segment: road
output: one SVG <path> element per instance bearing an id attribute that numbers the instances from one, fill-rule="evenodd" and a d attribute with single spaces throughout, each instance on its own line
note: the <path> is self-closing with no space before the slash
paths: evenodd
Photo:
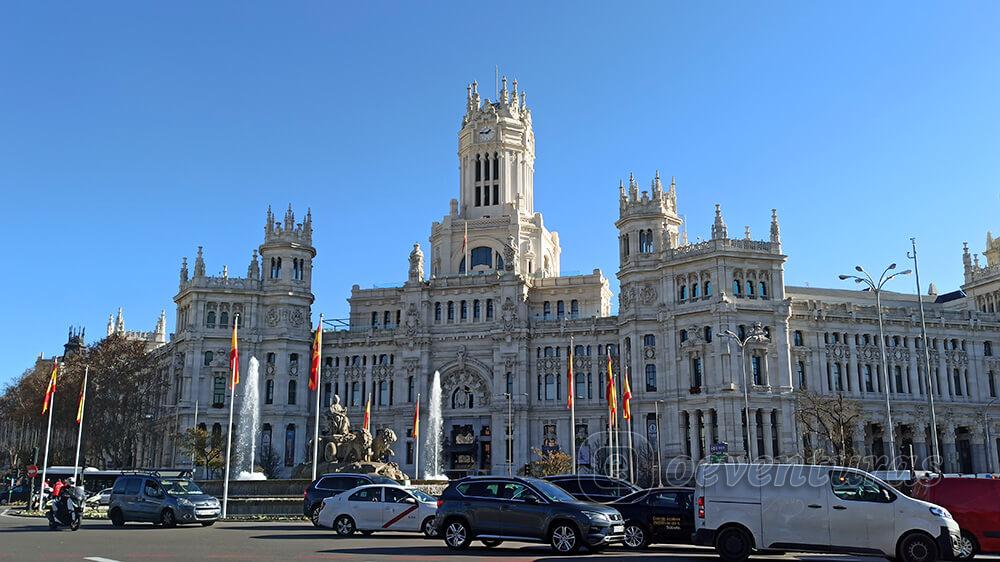
<path id="1" fill-rule="evenodd" d="M 79 531 L 50 531 L 45 520 L 5 515 L 0 509 L 0 560 L 123 562 L 158 560 L 337 560 L 360 561 L 403 560 L 434 562 L 494 561 L 511 562 L 535 560 L 567 561 L 582 560 L 609 562 L 631 559 L 689 562 L 717 562 L 713 550 L 695 547 L 654 546 L 642 553 L 631 553 L 611 548 L 602 554 L 571 557 L 555 556 L 545 545 L 506 543 L 494 549 L 473 546 L 461 553 L 450 552 L 440 540 L 429 540 L 416 535 L 387 533 L 364 537 L 338 538 L 332 531 L 316 528 L 305 522 L 263 522 L 219 523 L 212 527 L 191 526 L 167 529 L 145 524 L 131 524 L 122 529 L 113 528 L 107 521 L 85 520 Z M 752 560 L 823 562 L 875 562 L 881 559 L 817 555 L 756 557 Z"/>

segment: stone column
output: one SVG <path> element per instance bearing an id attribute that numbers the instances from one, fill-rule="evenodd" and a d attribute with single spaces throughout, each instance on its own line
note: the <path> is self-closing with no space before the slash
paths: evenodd
<path id="1" fill-rule="evenodd" d="M 765 452 L 765 456 L 773 459 L 774 455 L 772 444 L 773 429 L 770 422 L 771 422 L 770 410 L 763 410 L 761 413 L 762 424 Z"/>
<path id="2" fill-rule="evenodd" d="M 699 432 L 698 415 L 699 410 L 693 410 L 688 412 L 689 433 L 689 437 L 691 445 L 691 457 L 695 463 L 702 458 L 702 452 L 700 446 Z"/>
<path id="3" fill-rule="evenodd" d="M 984 426 L 981 420 L 978 420 L 971 426 L 970 445 L 974 473 L 984 473 L 989 471 L 989 467 L 986 447 Z"/>
<path id="4" fill-rule="evenodd" d="M 926 426 L 921 423 L 912 426 L 913 453 L 914 457 L 913 461 L 914 465 L 914 469 L 921 469 L 929 465 L 928 460 L 929 453 L 926 438 Z"/>
<path id="5" fill-rule="evenodd" d="M 956 443 L 956 425 L 952 422 L 946 422 L 943 427 L 940 444 L 943 466 L 945 472 L 958 472 L 958 459 Z"/>
<path id="6" fill-rule="evenodd" d="M 867 456 L 865 437 L 865 428 L 866 422 L 862 421 L 863 422 L 854 427 L 851 435 L 853 452 L 856 457 L 862 457 Z"/>

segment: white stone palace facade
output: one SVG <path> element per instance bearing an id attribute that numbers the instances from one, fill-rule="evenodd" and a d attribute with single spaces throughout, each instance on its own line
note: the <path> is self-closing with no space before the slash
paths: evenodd
<path id="1" fill-rule="evenodd" d="M 412 417 L 417 396 L 421 396 L 425 432 L 431 376 L 439 370 L 443 387 L 444 469 L 460 472 L 517 470 L 532 458 L 532 448 L 569 450 L 570 416 L 566 406 L 566 360 L 571 340 L 575 346 L 576 428 L 581 464 L 602 471 L 607 409 L 604 393 L 607 354 L 617 374 L 625 365 L 631 379 L 635 442 L 659 448 L 664 463 L 680 457 L 704 458 L 711 443 L 726 442 L 737 457 L 746 450 L 741 350 L 722 332 L 746 333 L 759 322 L 768 341 L 748 345 L 746 352 L 752 452 L 757 456 L 789 457 L 823 445 L 796 428 L 794 389 L 843 394 L 863 404 L 865 419 L 852 435 L 856 452 L 886 454 L 884 384 L 889 384 L 899 453 L 921 462 L 929 453 L 928 391 L 934 393 L 941 446 L 947 471 L 984 472 L 1000 451 L 1000 414 L 992 418 L 987 445 L 984 408 L 997 394 L 1000 359 L 992 351 L 1000 340 L 1000 241 L 987 240 L 985 267 L 964 248 L 965 282 L 960 291 L 924 296 L 933 389 L 925 388 L 918 305 L 910 277 L 896 280 L 891 287 L 905 293 L 882 293 L 889 377 L 882 373 L 874 295 L 846 287 L 829 289 L 786 286 L 778 216 L 772 212 L 767 239 L 754 240 L 748 231 L 732 237 L 717 205 L 709 240 L 689 244 L 678 208 L 676 183 L 664 187 L 658 173 L 644 190 L 633 177 L 618 189 L 619 314 L 611 315 L 612 295 L 605 274 L 560 275 L 560 239 L 533 206 L 534 132 L 524 94 L 504 83 L 496 101 L 482 100 L 475 84 L 470 85 L 458 140 L 459 192 L 443 218 L 431 225 L 429 244 L 411 246 L 407 282 L 392 288 L 351 288 L 349 321 L 327 325 L 323 348 L 323 404 L 339 394 L 358 424 L 370 393 L 374 427 L 392 427 L 400 437 L 394 460 L 413 475 Z M 171 436 L 196 422 L 221 433 L 228 415 L 227 377 L 230 325 L 239 314 L 243 370 L 252 354 L 261 362 L 262 447 L 277 450 L 287 471 L 304 460 L 312 428 L 314 401 L 307 390 L 312 325 L 318 321 L 312 282 L 312 216 L 297 222 L 290 207 L 280 222 L 268 209 L 262 244 L 254 251 L 245 277 L 207 275 L 201 247 L 190 272 L 185 258 L 176 297 L 176 333 L 160 351 L 166 359 L 162 372 L 172 383 L 158 416 L 164 431 L 147 462 L 159 465 L 186 464 Z M 655 462 L 656 454 L 646 454 L 638 464 Z"/>

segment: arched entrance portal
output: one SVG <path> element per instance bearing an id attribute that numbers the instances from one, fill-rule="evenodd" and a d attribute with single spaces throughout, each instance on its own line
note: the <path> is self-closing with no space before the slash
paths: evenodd
<path id="1" fill-rule="evenodd" d="M 451 478 L 455 478 L 473 474 L 489 473 L 492 465 L 492 423 L 489 408 L 492 396 L 490 385 L 489 368 L 464 358 L 441 368 L 443 437 L 442 444 L 442 462 L 445 474 Z"/>

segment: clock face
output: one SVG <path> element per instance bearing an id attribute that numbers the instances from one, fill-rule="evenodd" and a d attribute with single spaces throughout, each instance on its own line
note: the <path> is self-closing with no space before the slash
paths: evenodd
<path id="1" fill-rule="evenodd" d="M 495 130 L 491 127 L 484 127 L 478 131 L 479 141 L 488 141 L 493 139 L 495 135 Z"/>

